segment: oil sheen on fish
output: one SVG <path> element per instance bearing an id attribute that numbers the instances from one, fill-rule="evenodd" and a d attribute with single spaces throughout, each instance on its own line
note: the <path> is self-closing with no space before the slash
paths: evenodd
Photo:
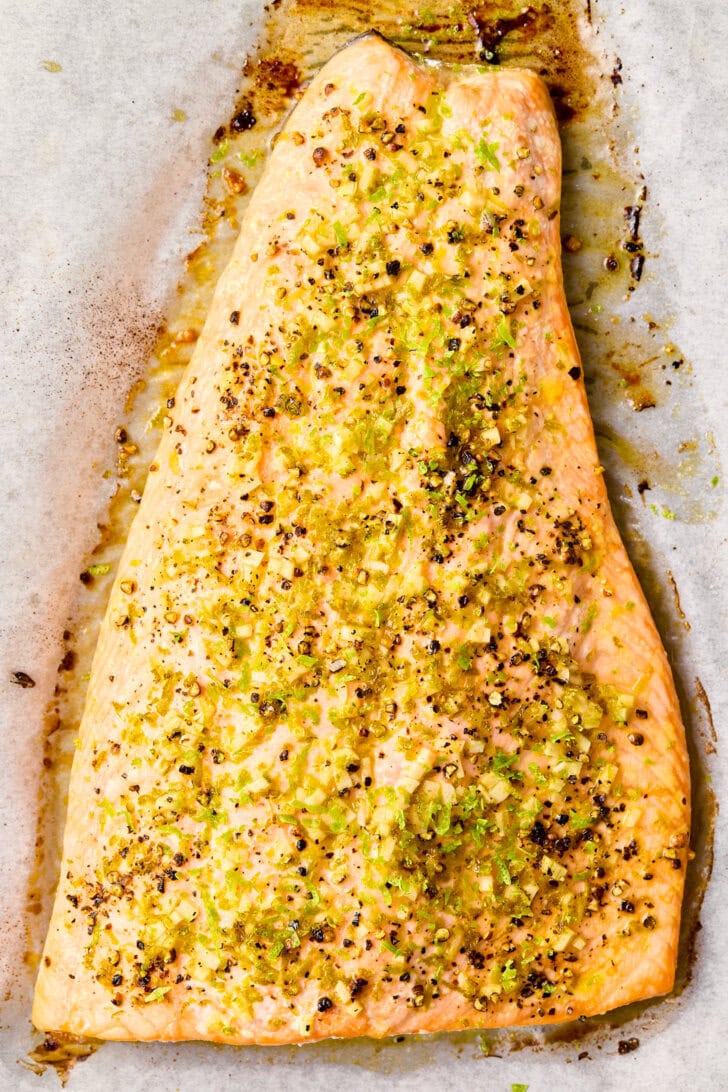
<path id="1" fill-rule="evenodd" d="M 37 986 L 33 1019 L 39 1028 L 111 1039 L 202 1039 L 243 1044 L 557 1022 L 597 1013 L 672 989 L 690 818 L 686 742 L 668 662 L 610 513 L 562 284 L 559 235 L 560 145 L 548 91 L 531 71 L 423 66 L 372 33 L 338 53 L 313 80 L 277 140 L 173 407 L 118 571 L 96 652 L 71 780 L 60 882 Z"/>

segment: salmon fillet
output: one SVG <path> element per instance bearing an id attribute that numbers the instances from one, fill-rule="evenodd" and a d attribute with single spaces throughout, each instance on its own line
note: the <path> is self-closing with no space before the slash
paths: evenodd
<path id="1" fill-rule="evenodd" d="M 94 660 L 71 780 L 60 880 L 36 989 L 33 1019 L 37 1028 L 111 1039 L 271 1043 L 565 1021 L 664 993 L 673 986 L 689 823 L 689 780 L 685 738 L 668 662 L 610 513 L 562 283 L 559 239 L 560 143 L 548 92 L 531 71 L 421 65 L 372 33 L 354 41 L 317 74 L 276 142 L 173 406 L 116 578 Z"/>

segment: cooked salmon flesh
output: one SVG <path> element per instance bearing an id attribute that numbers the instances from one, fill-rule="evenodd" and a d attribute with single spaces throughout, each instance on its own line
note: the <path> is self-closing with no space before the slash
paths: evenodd
<path id="1" fill-rule="evenodd" d="M 176 399 L 118 570 L 96 651 L 71 779 L 60 880 L 35 994 L 34 1021 L 38 1028 L 111 1039 L 273 1043 L 566 1021 L 667 992 L 673 983 L 689 829 L 689 780 L 685 738 L 668 661 L 611 515 L 562 282 L 559 231 L 561 147 L 549 95 L 530 71 L 422 64 L 370 33 L 337 54 L 313 80 L 277 139 Z"/>

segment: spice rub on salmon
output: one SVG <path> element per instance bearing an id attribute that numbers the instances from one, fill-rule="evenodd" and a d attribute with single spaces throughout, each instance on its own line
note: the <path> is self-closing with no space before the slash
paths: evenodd
<path id="1" fill-rule="evenodd" d="M 244 1044 L 565 1021 L 669 991 L 673 983 L 689 823 L 689 777 L 684 734 L 667 659 L 610 514 L 562 284 L 559 248 L 560 144 L 547 90 L 527 71 L 421 65 L 374 34 L 338 53 L 314 79 L 276 142 L 174 405 L 118 572 L 96 652 L 71 780 L 61 877 L 37 986 L 33 1019 L 39 1028 L 112 1039 L 203 1039 Z"/>

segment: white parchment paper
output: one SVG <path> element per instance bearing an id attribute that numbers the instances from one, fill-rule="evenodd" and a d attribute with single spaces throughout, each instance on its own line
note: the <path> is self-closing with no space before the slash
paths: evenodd
<path id="1" fill-rule="evenodd" d="M 33 862 L 43 712 L 53 690 L 70 592 L 77 585 L 79 561 L 94 544 L 109 490 L 100 473 L 112 461 L 113 429 L 133 377 L 141 369 L 196 227 L 211 129 L 233 104 L 238 73 L 260 22 L 261 3 L 241 0 L 54 0 L 1 0 L 0 5 L 0 393 L 0 557 L 3 563 L 0 602 L 0 998 L 0 1088 L 16 1090 L 56 1087 L 55 1072 L 37 1076 L 18 1064 L 33 1043 L 29 1018 L 33 976 L 25 965 L 27 881 Z M 71 1073 L 71 1090 L 301 1089 L 320 1090 L 510 1089 L 512 1083 L 528 1084 L 530 1092 L 654 1088 L 668 1091 L 728 1089 L 725 992 L 728 975 L 727 805 L 717 819 L 715 872 L 704 903 L 692 980 L 685 990 L 618 1032 L 582 1045 L 565 1043 L 483 1058 L 475 1035 L 384 1042 L 327 1043 L 303 1048 L 218 1048 L 202 1045 L 107 1045 Z M 623 103 L 652 197 L 643 232 L 651 258 L 644 299 L 666 296 L 676 321 L 672 335 L 694 367 L 692 382 L 681 391 L 697 434 L 711 436 L 728 469 L 725 363 L 728 343 L 726 208 L 728 85 L 728 4 L 711 0 L 591 0 L 603 45 L 621 56 L 625 74 Z M 634 528 L 675 578 L 691 629 L 670 625 L 668 612 L 655 607 L 682 689 L 689 694 L 698 674 L 711 700 L 718 735 L 727 716 L 725 513 L 693 522 L 655 519 L 647 508 L 634 508 Z M 726 743 L 707 765 L 719 801 L 727 796 Z M 685 421 L 685 407 L 650 419 L 663 437 Z M 26 670 L 37 682 L 33 690 L 9 682 L 14 670 Z M 640 1050 L 619 1056 L 617 1040 L 638 1035 Z M 174 110 L 185 111 L 185 124 L 170 123 Z M 720 509 L 721 479 L 710 504 Z M 62 71 L 48 72 L 43 61 L 60 63 Z"/>

